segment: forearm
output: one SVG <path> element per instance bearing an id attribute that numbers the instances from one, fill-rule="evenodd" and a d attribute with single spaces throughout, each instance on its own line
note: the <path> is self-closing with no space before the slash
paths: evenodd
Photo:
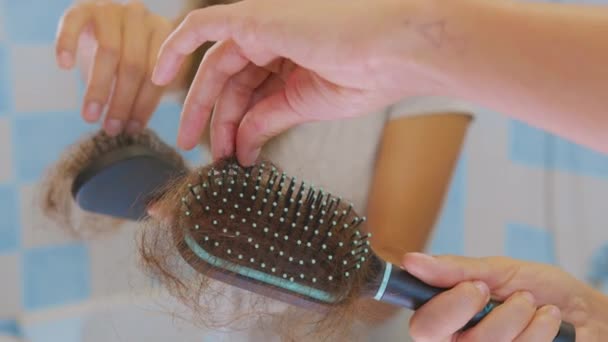
<path id="1" fill-rule="evenodd" d="M 587 321 L 593 323 L 587 323 L 587 325 L 595 327 L 599 331 L 594 331 L 591 329 L 583 329 L 580 335 L 577 328 L 577 330 L 580 340 L 588 340 L 595 336 L 608 336 L 608 296 L 596 290 L 591 290 L 591 295 L 593 299 L 590 302 L 592 306 L 589 317 L 588 317 Z M 588 338 L 586 338 L 585 334 L 589 334 Z"/>
<path id="2" fill-rule="evenodd" d="M 437 26 L 426 33 L 435 45 L 427 57 L 431 70 L 436 70 L 447 92 L 453 96 L 460 97 L 543 128 L 604 152 L 608 152 L 608 139 L 605 133 L 608 128 L 608 95 L 608 70 L 605 66 L 608 56 L 608 7 L 557 4 L 553 3 L 519 3 L 507 1 L 461 0 L 453 2 L 436 0 L 434 4 Z"/>

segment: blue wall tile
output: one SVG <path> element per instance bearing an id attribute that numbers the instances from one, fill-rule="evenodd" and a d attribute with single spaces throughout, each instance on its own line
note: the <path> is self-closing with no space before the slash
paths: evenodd
<path id="1" fill-rule="evenodd" d="M 0 185 L 0 217 L 3 219 L 0 219 L 0 254 L 15 251 L 19 245 L 19 222 L 18 197 L 17 190 L 13 187 Z"/>
<path id="2" fill-rule="evenodd" d="M 509 154 L 512 161 L 529 166 L 561 171 L 602 178 L 608 178 L 608 156 L 591 150 L 528 125 L 519 121 L 511 120 L 509 127 L 510 139 Z"/>
<path id="3" fill-rule="evenodd" d="M 551 232 L 547 230 L 518 223 L 508 223 L 506 226 L 506 234 L 505 249 L 507 256 L 519 259 L 550 264 L 555 264 L 554 240 Z"/>
<path id="4" fill-rule="evenodd" d="M 157 109 L 150 122 L 149 127 L 158 133 L 161 138 L 168 144 L 174 147 L 176 146 L 177 136 L 180 116 L 182 108 L 179 103 L 169 102 L 162 102 Z M 189 161 L 197 165 L 202 162 L 202 148 L 198 147 L 190 151 L 184 151 L 180 150 L 180 153 Z"/>
<path id="5" fill-rule="evenodd" d="M 77 113 L 37 113 L 35 114 L 22 114 L 14 119 L 13 136 L 13 158 L 16 165 L 16 175 L 20 181 L 31 182 L 38 180 L 46 169 L 57 160 L 66 147 L 78 141 L 86 132 L 95 131 L 97 127 L 86 124 Z"/>
<path id="6" fill-rule="evenodd" d="M 82 332 L 83 326 L 83 322 L 81 318 L 69 318 L 58 321 L 44 322 L 29 326 L 24 330 L 24 335 L 27 340 L 33 342 L 82 342 L 83 340 Z"/>
<path id="7" fill-rule="evenodd" d="M 13 97 L 11 83 L 12 76 L 9 55 L 7 50 L 5 46 L 0 42 L 0 115 L 5 115 L 8 111 L 12 110 Z"/>
<path id="8" fill-rule="evenodd" d="M 435 228 L 434 237 L 429 247 L 429 252 L 433 254 L 445 254 L 460 255 L 464 254 L 464 212 L 466 197 L 465 191 L 466 187 L 465 171 L 466 159 L 463 154 L 458 162 L 438 223 Z"/>
<path id="9" fill-rule="evenodd" d="M 37 248 L 25 251 L 23 258 L 23 293 L 24 307 L 28 309 L 37 309 L 72 303 L 88 298 L 90 294 L 90 266 L 88 250 L 84 244 L 70 244 L 66 245 Z"/>
<path id="10" fill-rule="evenodd" d="M 10 0 L 5 2 L 4 8 L 5 28 L 8 40 L 17 43 L 51 43 L 54 41 L 58 22 L 62 14 L 67 7 L 71 5 L 72 0 L 56 0 L 50 1 L 28 0 Z"/>
<path id="11" fill-rule="evenodd" d="M 14 320 L 0 320 L 0 336 L 6 335 L 15 337 L 19 337 L 21 336 L 19 327 L 18 323 Z"/>

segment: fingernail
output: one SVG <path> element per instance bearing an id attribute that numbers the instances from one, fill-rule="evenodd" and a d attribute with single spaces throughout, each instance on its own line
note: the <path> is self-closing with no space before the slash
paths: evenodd
<path id="1" fill-rule="evenodd" d="M 160 60 L 154 69 L 153 72 L 151 79 L 151 81 L 157 85 L 164 85 L 168 82 L 169 74 L 169 69 L 167 65 L 167 63 L 161 63 Z"/>
<path id="2" fill-rule="evenodd" d="M 474 283 L 473 281 L 474 286 L 478 288 L 481 293 L 486 296 L 490 295 L 489 294 L 489 289 L 487 285 L 483 282 L 479 281 L 475 281 Z"/>
<path id="3" fill-rule="evenodd" d="M 73 59 L 72 54 L 66 51 L 62 51 L 59 55 L 59 62 L 61 67 L 66 68 L 70 68 L 73 64 Z"/>
<path id="4" fill-rule="evenodd" d="M 427 254 L 417 252 L 413 252 L 411 253 L 407 253 L 411 256 L 420 259 L 430 262 L 434 262 L 437 260 L 431 256 Z"/>
<path id="5" fill-rule="evenodd" d="M 131 135 L 135 135 L 139 133 L 141 129 L 142 125 L 136 120 L 132 120 L 128 122 L 126 130 L 127 134 Z"/>
<path id="6" fill-rule="evenodd" d="M 551 315 L 559 320 L 561 320 L 562 319 L 561 314 L 561 312 L 559 308 L 555 306 L 551 305 L 550 305 L 548 310 Z"/>
<path id="7" fill-rule="evenodd" d="M 95 122 L 99 119 L 101 115 L 102 107 L 100 103 L 96 102 L 89 102 L 86 107 L 85 112 L 85 119 L 90 122 Z"/>
<path id="8" fill-rule="evenodd" d="M 121 120 L 115 119 L 111 119 L 109 120 L 108 120 L 105 126 L 106 133 L 111 136 L 115 136 L 121 133 L 123 128 L 123 123 Z"/>
<path id="9" fill-rule="evenodd" d="M 531 304 L 534 305 L 535 303 L 535 299 L 533 295 L 529 292 L 525 291 L 526 292 L 522 292 L 521 295 L 523 298 Z"/>

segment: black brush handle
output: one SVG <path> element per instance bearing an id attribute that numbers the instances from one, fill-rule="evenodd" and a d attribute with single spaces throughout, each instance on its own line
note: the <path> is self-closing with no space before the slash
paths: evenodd
<path id="1" fill-rule="evenodd" d="M 383 278 L 386 280 L 381 282 L 380 289 L 376 299 L 385 302 L 398 306 L 416 310 L 438 294 L 449 289 L 434 287 L 423 282 L 409 273 L 399 269 L 387 263 L 387 269 L 391 268 Z M 562 322 L 558 335 L 554 339 L 555 342 L 575 342 L 575 329 L 573 325 L 566 322 Z M 461 330 L 465 330 L 474 326 L 479 322 L 496 307 L 502 303 L 495 301 L 490 301 L 487 305 L 468 322 Z"/>

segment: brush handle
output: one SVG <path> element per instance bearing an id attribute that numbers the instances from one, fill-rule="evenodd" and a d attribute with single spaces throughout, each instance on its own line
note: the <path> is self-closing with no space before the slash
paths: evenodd
<path id="1" fill-rule="evenodd" d="M 407 272 L 399 269 L 387 263 L 383 277 L 378 291 L 374 299 L 413 310 L 416 310 L 438 294 L 439 294 L 449 289 L 435 287 L 428 285 Z M 575 330 L 574 326 L 566 322 L 562 322 L 558 335 L 555 337 L 554 342 L 575 342 Z M 496 307 L 502 303 L 495 301 L 491 301 L 461 329 L 465 330 L 474 326 L 479 322 Z"/>

